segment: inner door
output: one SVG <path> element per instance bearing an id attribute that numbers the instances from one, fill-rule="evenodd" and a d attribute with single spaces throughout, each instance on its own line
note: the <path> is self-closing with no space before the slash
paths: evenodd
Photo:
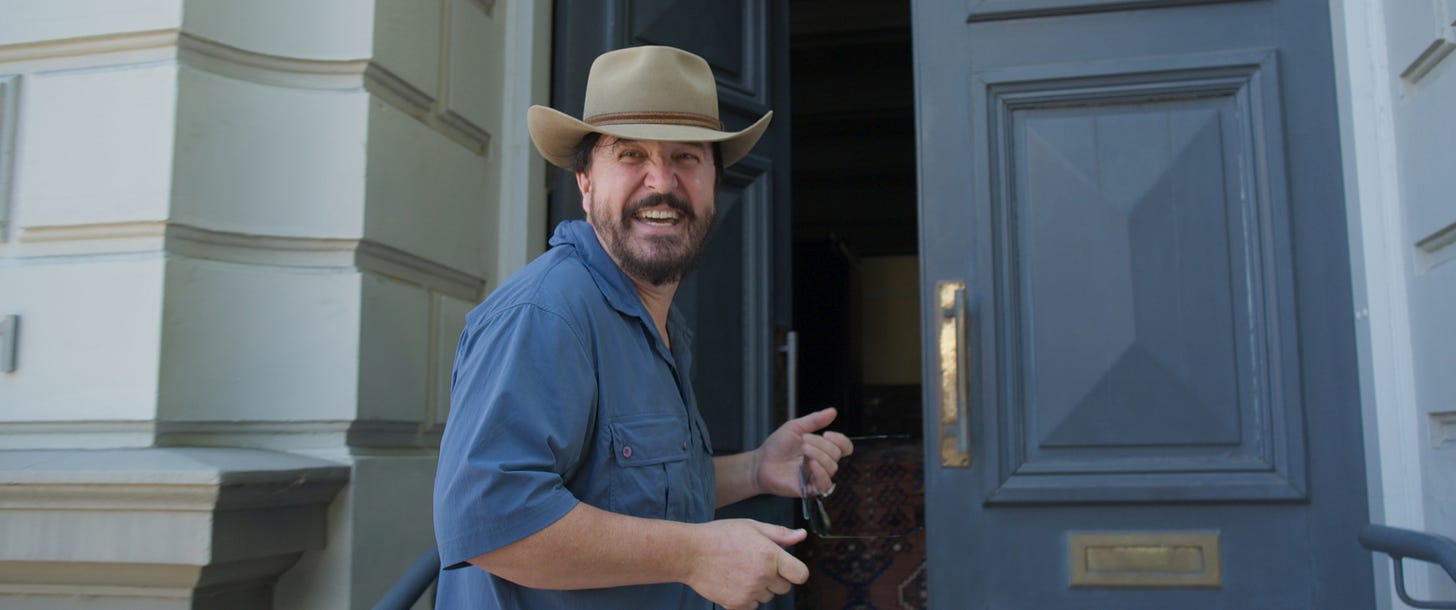
<path id="1" fill-rule="evenodd" d="M 926 0 L 914 4 L 922 278 L 929 607 L 994 609 L 1373 608 L 1371 561 L 1354 540 L 1367 510 L 1328 9 L 1327 2 L 1156 0 Z"/>

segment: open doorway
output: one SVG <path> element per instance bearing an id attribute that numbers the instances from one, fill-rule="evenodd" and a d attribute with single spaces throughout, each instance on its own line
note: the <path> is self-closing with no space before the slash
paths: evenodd
<path id="1" fill-rule="evenodd" d="M 793 0 L 790 4 L 791 126 L 794 270 L 794 325 L 799 334 L 799 410 L 838 406 L 841 416 L 832 428 L 854 436 L 869 436 L 840 474 L 835 494 L 825 504 L 835 535 L 860 536 L 847 538 L 812 537 L 797 550 L 814 574 L 797 593 L 797 608 L 916 608 L 924 606 L 924 544 L 914 92 L 909 0 Z"/>

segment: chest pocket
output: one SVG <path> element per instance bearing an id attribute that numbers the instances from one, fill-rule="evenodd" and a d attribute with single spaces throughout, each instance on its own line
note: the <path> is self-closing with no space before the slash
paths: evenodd
<path id="1" fill-rule="evenodd" d="M 694 493 L 686 470 L 689 446 L 687 421 L 668 415 L 654 415 L 620 419 L 609 424 L 611 435 L 611 449 L 614 459 L 609 511 L 647 518 L 683 520 L 685 516 L 685 494 Z"/>

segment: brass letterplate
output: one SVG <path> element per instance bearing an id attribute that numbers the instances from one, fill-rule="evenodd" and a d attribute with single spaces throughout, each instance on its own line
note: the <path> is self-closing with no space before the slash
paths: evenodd
<path id="1" fill-rule="evenodd" d="M 1090 532 L 1069 534 L 1069 558 L 1071 563 L 1072 587 L 1145 588 L 1217 588 L 1222 586 L 1218 531 L 1194 531 L 1190 532 Z"/>

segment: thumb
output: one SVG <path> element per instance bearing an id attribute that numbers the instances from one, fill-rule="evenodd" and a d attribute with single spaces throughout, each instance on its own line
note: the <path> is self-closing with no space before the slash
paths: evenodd
<path id="1" fill-rule="evenodd" d="M 793 420 L 796 428 L 801 432 L 805 433 L 818 431 L 823 429 L 835 420 L 837 416 L 837 409 L 833 407 L 828 407 Z"/>
<path id="2" fill-rule="evenodd" d="M 791 529 L 778 525 L 756 522 L 755 523 L 760 533 L 778 545 L 784 547 L 800 543 L 807 538 L 807 532 L 803 529 Z"/>

